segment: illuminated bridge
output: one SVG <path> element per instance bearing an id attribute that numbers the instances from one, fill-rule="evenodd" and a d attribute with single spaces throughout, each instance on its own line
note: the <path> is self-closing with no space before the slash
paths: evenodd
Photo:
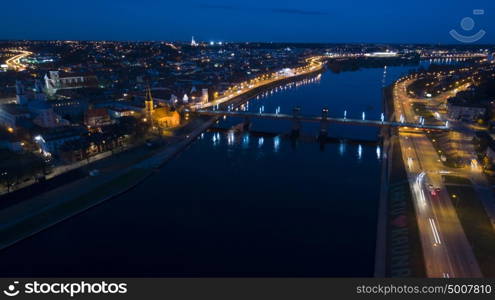
<path id="1" fill-rule="evenodd" d="M 206 116 L 219 117 L 235 117 L 244 118 L 245 125 L 249 125 L 252 119 L 286 120 L 293 122 L 293 131 L 299 131 L 301 122 L 306 122 L 321 123 L 321 133 L 326 134 L 328 124 L 333 123 L 349 125 L 362 126 L 387 127 L 392 127 L 415 130 L 448 131 L 452 129 L 447 125 L 433 125 L 421 123 L 413 123 L 389 121 L 385 121 L 382 113 L 382 120 L 366 120 L 363 113 L 363 119 L 355 119 L 344 117 L 342 118 L 328 117 L 328 109 L 323 109 L 321 116 L 305 116 L 300 114 L 300 107 L 293 108 L 293 114 L 267 113 L 260 113 L 240 111 L 198 110 L 194 111 L 190 111 L 190 113 Z"/>

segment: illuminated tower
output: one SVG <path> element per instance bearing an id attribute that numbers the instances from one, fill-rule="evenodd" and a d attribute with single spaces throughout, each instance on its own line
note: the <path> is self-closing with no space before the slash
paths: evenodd
<path id="1" fill-rule="evenodd" d="M 203 88 L 202 91 L 201 102 L 203 103 L 207 103 L 209 98 L 208 88 L 207 90 L 207 88 Z"/>
<path id="2" fill-rule="evenodd" d="M 151 116 L 154 110 L 154 105 L 152 96 L 151 91 L 152 90 L 148 87 L 145 100 L 145 111 L 148 117 L 151 119 Z"/>
<path id="3" fill-rule="evenodd" d="M 194 36 L 192 36 L 191 42 L 191 46 L 197 46 L 198 45 L 194 38 Z"/>

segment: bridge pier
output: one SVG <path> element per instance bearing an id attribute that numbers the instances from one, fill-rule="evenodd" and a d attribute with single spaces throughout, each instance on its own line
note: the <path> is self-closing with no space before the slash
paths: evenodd
<path id="1" fill-rule="evenodd" d="M 245 117 L 244 119 L 242 128 L 244 129 L 242 130 L 247 132 L 250 131 L 251 127 L 251 121 L 249 117 Z"/>
<path id="2" fill-rule="evenodd" d="M 301 125 L 300 115 L 301 109 L 299 106 L 293 108 L 293 122 L 292 127 L 291 136 L 295 138 L 299 137 L 300 133 Z"/>
<path id="3" fill-rule="evenodd" d="M 323 108 L 322 111 L 320 126 L 320 129 L 318 139 L 320 142 L 324 142 L 326 139 L 328 135 L 328 112 L 329 112 L 328 108 Z"/>

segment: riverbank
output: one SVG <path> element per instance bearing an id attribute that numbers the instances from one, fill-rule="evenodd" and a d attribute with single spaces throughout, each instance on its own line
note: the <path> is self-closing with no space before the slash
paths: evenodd
<path id="1" fill-rule="evenodd" d="M 43 194 L 6 208 L 0 211 L 0 250 L 85 211 L 90 208 L 123 194 L 137 186 L 155 173 L 155 171 L 186 149 L 199 135 L 213 125 L 219 118 L 199 119 L 194 120 L 192 128 L 182 130 L 174 143 L 167 146 L 159 151 L 153 156 L 136 163 L 131 166 L 115 172 L 104 173 L 95 177 L 86 177 Z M 324 68 L 289 78 L 285 78 L 251 90 L 230 100 L 221 105 L 238 105 L 273 87 L 306 77 L 322 71 Z"/>
<path id="2" fill-rule="evenodd" d="M 87 177 L 39 196 L 33 198 L 7 208 L 0 212 L 0 249 L 5 248 L 17 242 L 78 214 L 105 201 L 116 197 L 131 190 L 154 174 L 155 170 L 167 162 L 182 151 L 215 121 L 211 120 L 204 123 L 194 131 L 186 138 L 172 145 L 168 146 L 157 154 L 123 170 L 93 177 Z"/>
<path id="3" fill-rule="evenodd" d="M 252 98 L 253 98 L 263 93 L 268 90 L 270 90 L 278 86 L 306 78 L 311 77 L 317 74 L 323 73 L 326 69 L 325 68 L 325 64 L 323 64 L 321 68 L 316 69 L 303 74 L 296 75 L 291 77 L 285 78 L 268 83 L 265 85 L 254 88 L 248 91 L 243 94 L 221 103 L 219 106 L 220 109 L 226 108 L 227 106 L 232 105 L 236 107 L 247 101 Z"/>

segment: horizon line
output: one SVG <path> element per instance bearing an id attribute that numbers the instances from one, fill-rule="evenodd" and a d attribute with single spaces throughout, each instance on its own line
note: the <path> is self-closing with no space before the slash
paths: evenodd
<path id="1" fill-rule="evenodd" d="M 201 40 L 196 42 L 207 44 L 212 41 L 230 44 L 305 44 L 328 45 L 424 45 L 435 46 L 458 46 L 473 47 L 486 46 L 495 47 L 495 43 L 485 43 L 487 44 L 479 43 L 468 44 L 462 43 L 437 43 L 427 42 L 322 42 L 310 41 L 306 42 L 298 41 L 239 41 L 217 40 Z M 175 43 L 188 44 L 191 42 L 187 40 L 136 40 L 128 39 L 130 40 L 94 39 L 0 39 L 0 42 L 115 42 L 138 43 L 154 43 L 158 42 L 167 43 Z"/>

